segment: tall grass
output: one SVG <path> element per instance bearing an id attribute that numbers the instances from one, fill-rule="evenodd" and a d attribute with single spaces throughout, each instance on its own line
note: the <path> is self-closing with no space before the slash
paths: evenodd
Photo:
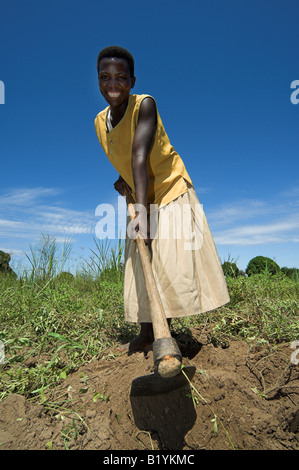
<path id="1" fill-rule="evenodd" d="M 42 234 L 41 239 L 35 246 L 31 245 L 29 246 L 30 250 L 30 254 L 24 253 L 29 262 L 30 270 L 24 272 L 23 274 L 29 281 L 45 280 L 49 280 L 61 272 L 62 272 L 71 252 L 72 246 L 71 242 L 67 240 L 63 243 L 61 251 L 59 249 L 56 240 L 48 235 Z"/>
<path id="2" fill-rule="evenodd" d="M 92 254 L 87 260 L 85 259 L 83 264 L 80 269 L 79 273 L 83 276 L 87 277 L 91 277 L 94 279 L 111 273 L 119 279 L 121 278 L 123 272 L 124 258 L 124 243 L 122 239 L 119 239 L 116 246 L 112 247 L 110 242 L 107 239 L 99 241 L 94 238 L 95 248 L 90 250 Z"/>

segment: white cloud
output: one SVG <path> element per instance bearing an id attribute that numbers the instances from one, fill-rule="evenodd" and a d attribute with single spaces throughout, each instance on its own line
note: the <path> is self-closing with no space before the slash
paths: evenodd
<path id="1" fill-rule="evenodd" d="M 209 221 L 215 225 L 215 224 L 223 226 L 225 224 L 230 224 L 237 221 L 250 219 L 267 215 L 269 216 L 270 214 L 275 213 L 276 209 L 264 201 L 247 199 L 245 200 L 228 203 L 223 204 L 213 210 L 209 211 Z"/>
<path id="2" fill-rule="evenodd" d="M 245 269 L 249 260 L 258 254 L 262 254 L 276 260 L 280 266 L 298 267 L 299 257 L 299 192 L 298 187 L 293 186 L 290 190 L 286 188 L 278 194 L 273 192 L 263 199 L 241 199 L 228 203 L 224 203 L 214 209 L 209 211 L 207 215 L 218 252 L 223 261 L 232 255 L 238 259 L 238 265 L 240 269 Z"/>
<path id="3" fill-rule="evenodd" d="M 279 193 L 279 196 L 285 198 L 299 198 L 299 184 L 297 185 L 292 187 Z M 298 201 L 297 202 L 298 204 Z"/>
<path id="4" fill-rule="evenodd" d="M 53 188 L 47 188 L 39 187 L 37 188 L 28 188 L 11 190 L 7 194 L 0 196 L 0 207 L 15 206 L 19 206 L 19 207 L 28 205 L 32 204 L 36 201 L 40 200 L 41 198 L 59 194 L 61 191 L 57 189 Z"/>
<path id="5" fill-rule="evenodd" d="M 299 214 L 291 214 L 283 219 L 279 217 L 280 213 L 276 213 L 276 218 L 270 222 L 262 222 L 258 224 L 248 224 L 242 225 L 238 224 L 231 228 L 218 231 L 214 233 L 215 243 L 221 245 L 249 245 L 264 244 L 298 242 L 299 222 Z M 244 216 L 243 214 L 240 218 L 241 220 Z"/>
<path id="6" fill-rule="evenodd" d="M 9 229 L 7 230 L 15 230 L 19 228 L 22 224 L 22 222 L 14 221 L 12 220 L 0 219 L 0 228 L 1 232 L 3 230 Z"/>
<path id="7" fill-rule="evenodd" d="M 0 237 L 12 239 L 28 239 L 29 243 L 37 239 L 43 233 L 53 236 L 56 240 L 74 234 L 93 234 L 96 221 L 94 216 L 91 211 L 78 211 L 63 207 L 50 204 L 45 204 L 45 200 L 50 200 L 62 192 L 54 188 L 26 188 L 14 190 L 0 196 Z"/>
<path id="8" fill-rule="evenodd" d="M 18 250 L 13 248 L 11 248 L 0 246 L 0 251 L 2 251 L 6 253 L 9 253 L 11 255 L 20 256 L 24 255 L 24 252 L 22 250 Z"/>

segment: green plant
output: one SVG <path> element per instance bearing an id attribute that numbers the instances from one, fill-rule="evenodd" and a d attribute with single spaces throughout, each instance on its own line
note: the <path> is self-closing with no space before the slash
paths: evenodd
<path id="1" fill-rule="evenodd" d="M 72 424 L 70 425 L 65 426 L 63 430 L 62 431 L 62 435 L 66 451 L 67 450 L 69 450 L 69 443 L 70 439 L 74 439 L 72 440 L 76 441 L 79 435 L 79 430 L 74 418 L 72 420 Z"/>

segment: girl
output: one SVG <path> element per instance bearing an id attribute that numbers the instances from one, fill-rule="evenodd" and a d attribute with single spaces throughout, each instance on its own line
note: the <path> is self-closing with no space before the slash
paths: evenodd
<path id="1" fill-rule="evenodd" d="M 181 158 L 171 145 L 158 112 L 155 100 L 150 95 L 138 95 L 130 94 L 135 85 L 134 66 L 134 59 L 128 51 L 118 46 L 104 48 L 98 55 L 97 64 L 99 87 L 102 94 L 109 106 L 97 115 L 95 121 L 95 129 L 102 148 L 120 176 L 115 185 L 115 189 L 123 195 L 126 188 L 132 195 L 134 200 L 155 223 L 154 234 L 149 234 L 149 227 L 142 228 L 140 216 L 135 219 L 134 229 L 141 233 L 150 251 L 152 267 L 167 319 L 197 314 L 217 308 L 229 302 L 227 287 L 213 239 L 204 214 L 198 200 L 189 175 Z M 141 265 L 137 250 L 137 245 L 127 234 L 125 252 L 124 303 L 126 321 L 141 323 L 141 330 L 137 338 L 123 347 L 130 352 L 149 350 L 154 340 L 149 302 L 147 296 Z"/>

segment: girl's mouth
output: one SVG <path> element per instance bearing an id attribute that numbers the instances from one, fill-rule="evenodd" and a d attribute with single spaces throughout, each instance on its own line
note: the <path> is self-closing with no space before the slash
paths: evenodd
<path id="1" fill-rule="evenodd" d="M 112 98 L 118 98 L 120 96 L 120 92 L 108 92 L 109 97 Z"/>

